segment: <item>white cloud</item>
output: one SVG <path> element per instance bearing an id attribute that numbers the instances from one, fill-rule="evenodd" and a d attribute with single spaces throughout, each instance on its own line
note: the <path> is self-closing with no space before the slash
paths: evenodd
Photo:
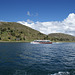
<path id="1" fill-rule="evenodd" d="M 27 23 L 31 24 L 32 23 L 34 22 L 32 21 L 28 19 L 27 18 Z"/>
<path id="2" fill-rule="evenodd" d="M 27 10 L 27 15 L 30 16 L 34 17 L 38 16 L 38 13 L 33 14 L 28 11 Z"/>
<path id="3" fill-rule="evenodd" d="M 28 10 L 27 15 L 30 16 L 31 16 L 30 12 Z"/>
<path id="4" fill-rule="evenodd" d="M 62 21 L 57 21 L 43 22 L 37 22 L 39 21 L 35 22 L 34 22 L 28 19 L 27 21 L 19 21 L 17 22 L 27 26 L 39 31 L 45 34 L 56 33 L 63 33 L 70 34 L 75 36 L 75 14 L 74 13 L 70 13 L 72 14 L 68 14 L 70 15 L 65 19 Z"/>

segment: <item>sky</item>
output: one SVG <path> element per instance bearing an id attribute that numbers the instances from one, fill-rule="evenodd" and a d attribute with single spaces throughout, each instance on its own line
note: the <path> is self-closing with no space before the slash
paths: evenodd
<path id="1" fill-rule="evenodd" d="M 75 22 L 74 24 L 75 20 L 75 0 L 0 0 L 0 21 L 11 22 L 17 22 L 30 27 L 41 32 L 45 34 L 56 33 L 63 33 L 70 34 L 75 36 Z"/>

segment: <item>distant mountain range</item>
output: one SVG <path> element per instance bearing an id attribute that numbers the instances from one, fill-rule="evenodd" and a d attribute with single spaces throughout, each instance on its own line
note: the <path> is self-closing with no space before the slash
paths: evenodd
<path id="1" fill-rule="evenodd" d="M 0 40 L 1 42 L 5 41 L 10 42 L 14 42 L 18 41 L 23 42 L 29 42 L 35 40 L 50 40 L 55 42 L 59 41 L 68 42 L 75 42 L 75 37 L 67 34 L 59 33 L 54 33 L 47 35 L 44 34 L 31 28 L 15 22 L 0 22 Z"/>

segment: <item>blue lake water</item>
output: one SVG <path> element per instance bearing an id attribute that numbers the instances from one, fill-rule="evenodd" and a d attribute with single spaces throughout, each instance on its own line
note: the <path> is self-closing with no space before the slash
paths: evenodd
<path id="1" fill-rule="evenodd" d="M 38 44 L 22 43 L 0 43 L 0 75 L 75 75 L 75 43 L 61 43 L 45 44 Z"/>

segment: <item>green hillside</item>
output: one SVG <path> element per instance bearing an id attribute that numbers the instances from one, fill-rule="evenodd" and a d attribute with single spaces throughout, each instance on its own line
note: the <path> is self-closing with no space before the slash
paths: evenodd
<path id="1" fill-rule="evenodd" d="M 71 35 L 60 33 L 53 33 L 48 35 L 48 39 L 49 39 L 53 41 L 64 41 L 69 42 L 67 41 L 71 42 L 75 42 L 75 37 Z"/>
<path id="2" fill-rule="evenodd" d="M 38 31 L 35 30 L 31 28 L 15 22 L 0 22 L 0 42 L 6 41 L 9 42 L 14 42 L 18 41 L 23 42 L 29 42 L 35 40 L 42 40 L 40 39 L 45 40 L 50 40 L 55 42 L 59 41 L 66 42 L 75 42 L 75 37 L 67 34 L 59 33 L 54 33 L 47 35 L 43 34 Z"/>
<path id="3" fill-rule="evenodd" d="M 44 39 L 44 37 L 47 36 L 43 34 L 38 31 L 35 30 L 28 27 L 15 22 L 0 22 L 0 41 L 22 41 L 27 42 L 38 39 Z"/>

